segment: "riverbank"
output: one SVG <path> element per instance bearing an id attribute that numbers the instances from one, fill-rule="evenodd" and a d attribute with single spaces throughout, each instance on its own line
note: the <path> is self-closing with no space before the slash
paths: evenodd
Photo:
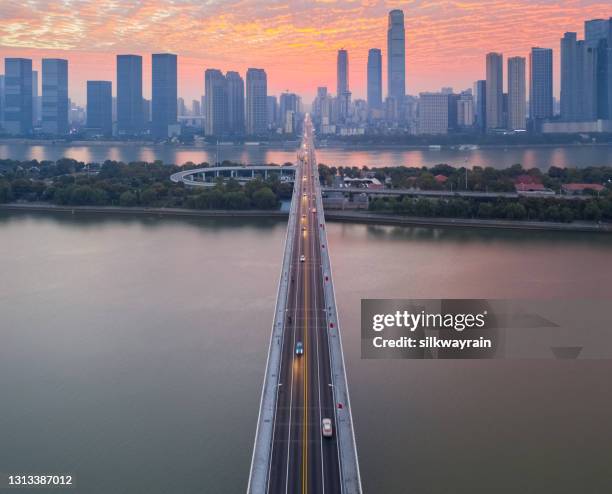
<path id="1" fill-rule="evenodd" d="M 612 233 L 612 224 L 591 222 L 558 223 L 552 222 L 497 220 L 442 218 L 431 218 L 332 210 L 325 213 L 326 219 L 330 221 L 397 226 L 418 226 L 428 228 L 438 227 L 443 228 L 465 228 L 554 231 L 598 233 Z M 0 211 L 17 212 L 55 212 L 71 214 L 107 214 L 165 216 L 202 217 L 271 218 L 287 218 L 288 212 L 278 210 L 201 210 L 177 208 L 116 207 L 112 206 L 59 206 L 42 203 L 9 203 L 0 205 Z"/>

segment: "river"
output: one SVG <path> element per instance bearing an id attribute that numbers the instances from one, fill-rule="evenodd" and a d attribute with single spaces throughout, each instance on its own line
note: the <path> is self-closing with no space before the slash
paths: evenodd
<path id="1" fill-rule="evenodd" d="M 335 147 L 323 147 L 317 152 L 320 163 L 337 166 L 367 166 L 372 167 L 404 165 L 409 166 L 431 166 L 441 163 L 446 163 L 457 167 L 478 165 L 505 168 L 520 162 L 526 169 L 535 167 L 545 170 L 552 166 L 566 167 L 571 166 L 578 167 L 612 165 L 612 146 L 564 146 L 554 147 L 536 146 L 498 147 L 464 150 L 445 148 L 440 150 L 389 148 L 372 148 L 368 149 Z M 187 162 L 200 163 L 228 160 L 247 164 L 282 163 L 295 160 L 295 147 L 274 148 L 263 146 L 230 146 L 184 147 L 170 145 L 106 144 L 67 146 L 63 144 L 37 144 L 0 141 L 0 159 L 9 158 L 19 160 L 56 160 L 64 156 L 85 162 L 102 162 L 107 159 L 127 162 L 161 160 L 166 163 L 182 165 Z"/>
<path id="2" fill-rule="evenodd" d="M 90 216 L 41 213 L 0 214 L 0 397 L 0 472 L 73 473 L 76 479 L 75 493 L 243 493 L 246 488 L 286 224 L 276 220 Z M 364 490 L 369 493 L 402 494 L 406 492 L 470 494 L 474 492 L 514 493 L 518 492 L 593 493 L 611 492 L 612 412 L 611 361 L 389 361 L 360 359 L 359 311 L 361 298 L 517 297 L 612 297 L 612 236 L 565 233 L 428 229 L 329 223 L 328 230 Z"/>

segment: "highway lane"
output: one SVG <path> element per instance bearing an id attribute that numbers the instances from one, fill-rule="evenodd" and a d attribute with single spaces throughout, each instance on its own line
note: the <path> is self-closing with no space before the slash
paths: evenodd
<path id="1" fill-rule="evenodd" d="M 294 232 L 290 232 L 294 237 L 294 248 L 291 264 L 291 278 L 281 352 L 280 376 L 274 421 L 272 452 L 268 475 L 268 493 L 341 493 L 339 460 L 336 436 L 335 404 L 331 376 L 331 369 L 323 287 L 324 279 L 321 263 L 319 230 L 325 226 L 318 223 L 315 212 L 318 174 L 311 126 L 307 119 L 301 154 L 294 200 L 298 200 L 298 221 Z M 322 436 L 322 418 L 332 419 L 333 436 L 329 438 Z M 296 346 L 300 341 L 303 346 L 303 355 L 296 354 Z"/>

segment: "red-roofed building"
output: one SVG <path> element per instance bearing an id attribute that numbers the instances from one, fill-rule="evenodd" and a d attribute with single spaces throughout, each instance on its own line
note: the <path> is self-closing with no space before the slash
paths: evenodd
<path id="1" fill-rule="evenodd" d="M 523 174 L 515 178 L 514 182 L 515 188 L 517 192 L 538 192 L 545 191 L 546 189 L 539 179 L 539 177 L 535 177 L 527 174 Z"/>
<path id="2" fill-rule="evenodd" d="M 448 179 L 448 177 L 444 175 L 440 174 L 436 175 L 435 174 L 434 178 L 437 183 L 441 184 L 445 183 Z"/>
<path id="3" fill-rule="evenodd" d="M 571 183 L 567 184 L 563 184 L 562 187 L 563 192 L 570 194 L 582 194 L 587 191 L 592 191 L 598 193 L 602 192 L 605 188 L 604 186 L 599 184 L 579 183 Z"/>

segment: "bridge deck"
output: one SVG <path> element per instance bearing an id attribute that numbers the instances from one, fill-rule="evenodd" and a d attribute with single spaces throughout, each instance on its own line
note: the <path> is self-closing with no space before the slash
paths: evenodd
<path id="1" fill-rule="evenodd" d="M 320 493 L 361 493 L 361 487 L 347 384 L 325 230 L 325 225 L 311 125 L 307 117 L 289 218 L 287 238 L 269 353 L 248 489 L 248 493 Z M 322 420 L 326 418 L 332 420 L 332 437 L 323 437 Z M 303 353 L 295 351 L 301 346 Z"/>

